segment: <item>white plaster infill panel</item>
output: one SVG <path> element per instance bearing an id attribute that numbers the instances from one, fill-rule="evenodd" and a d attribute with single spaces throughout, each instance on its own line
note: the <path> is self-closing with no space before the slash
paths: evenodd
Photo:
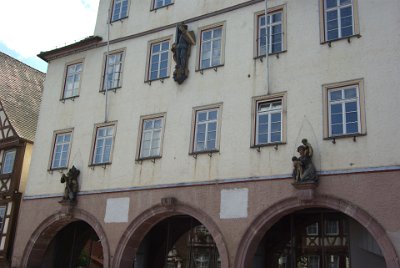
<path id="1" fill-rule="evenodd" d="M 126 197 L 124 198 L 111 198 L 107 199 L 106 209 L 104 221 L 106 223 L 124 223 L 128 222 L 130 197 Z"/>
<path id="2" fill-rule="evenodd" d="M 220 218 L 223 219 L 247 218 L 248 214 L 248 188 L 236 189 L 225 189 L 221 190 Z"/>

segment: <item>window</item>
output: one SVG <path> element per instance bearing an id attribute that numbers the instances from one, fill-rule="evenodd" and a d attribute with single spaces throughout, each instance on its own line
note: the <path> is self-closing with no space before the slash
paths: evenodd
<path id="1" fill-rule="evenodd" d="M 327 255 L 327 260 L 328 268 L 339 268 L 340 258 L 338 255 Z M 348 267 L 350 266 L 345 266 Z"/>
<path id="2" fill-rule="evenodd" d="M 285 111 L 286 103 L 286 93 L 279 93 L 273 95 L 254 97 L 253 100 L 253 108 L 252 131 L 253 133 L 251 143 L 251 147 L 256 147 L 273 144 L 281 143 L 285 143 L 286 129 L 285 125 L 286 119 L 286 115 Z"/>
<path id="3" fill-rule="evenodd" d="M 194 120 L 193 139 L 191 151 L 192 153 L 207 152 L 217 151 L 219 147 L 219 132 L 220 112 L 221 104 L 217 105 L 204 107 L 194 109 Z"/>
<path id="4" fill-rule="evenodd" d="M 365 123 L 363 80 L 361 79 L 341 83 L 324 85 L 324 97 L 326 104 L 324 110 L 325 115 L 323 119 L 327 122 L 324 125 L 324 138 L 334 138 L 342 136 L 354 136 L 362 134 L 366 134 Z"/>
<path id="5" fill-rule="evenodd" d="M 13 172 L 14 163 L 16 154 L 16 150 L 14 148 L 13 150 L 5 151 L 4 153 L 2 166 L 1 173 L 4 174 L 9 174 Z"/>
<path id="6" fill-rule="evenodd" d="M 170 46 L 169 44 L 169 40 L 163 40 L 163 41 L 152 43 L 150 46 L 149 60 L 148 71 L 148 75 L 147 80 L 151 81 L 152 80 L 160 79 L 168 77 L 169 57 L 169 50 Z"/>
<path id="7" fill-rule="evenodd" d="M 161 157 L 161 150 L 163 134 L 164 126 L 164 114 L 148 116 L 141 118 L 140 133 L 140 147 L 138 157 L 138 159 Z"/>
<path id="8" fill-rule="evenodd" d="M 153 9 L 156 9 L 166 6 L 170 5 L 174 2 L 171 0 L 153 0 Z"/>
<path id="9" fill-rule="evenodd" d="M 256 36 L 256 57 L 262 56 L 266 54 L 266 35 L 268 35 L 268 54 L 283 52 L 282 51 L 286 50 L 285 44 L 286 42 L 285 38 L 286 24 L 286 6 L 282 5 L 268 10 L 267 21 L 265 18 L 265 11 L 256 13 L 256 26 L 257 31 Z"/>
<path id="10" fill-rule="evenodd" d="M 326 220 L 325 223 L 325 234 L 328 235 L 339 235 L 339 221 L 337 220 Z"/>
<path id="11" fill-rule="evenodd" d="M 95 139 L 94 146 L 93 154 L 91 163 L 94 165 L 101 164 L 106 164 L 111 163 L 111 155 L 113 147 L 114 140 L 115 134 L 115 125 L 101 125 L 96 127 Z"/>
<path id="12" fill-rule="evenodd" d="M 211 26 L 205 27 L 199 29 L 200 35 L 200 42 L 198 54 L 198 64 L 197 69 L 205 69 L 220 66 L 224 64 L 224 40 L 225 38 L 224 23 Z"/>
<path id="13" fill-rule="evenodd" d="M 357 0 L 320 0 L 322 8 L 320 18 L 324 22 L 320 24 L 324 27 L 322 32 L 323 32 L 322 41 L 328 42 L 329 41 L 345 38 L 354 35 L 359 34 L 357 7 Z"/>
<path id="14" fill-rule="evenodd" d="M 114 0 L 113 7 L 112 17 L 111 21 L 114 21 L 122 19 L 127 17 L 128 16 L 128 12 L 129 0 Z"/>
<path id="15" fill-rule="evenodd" d="M 2 233 L 5 217 L 6 211 L 6 209 L 8 207 L 4 206 L 0 206 L 0 232 Z"/>
<path id="16" fill-rule="evenodd" d="M 75 63 L 77 64 L 72 64 L 67 66 L 66 71 L 65 82 L 64 87 L 63 94 L 62 98 L 65 99 L 75 97 L 79 95 L 79 90 L 81 78 L 82 67 L 82 63 Z"/>
<path id="17" fill-rule="evenodd" d="M 72 132 L 65 132 L 63 133 L 57 133 L 55 134 L 54 145 L 52 155 L 51 165 L 51 169 L 57 169 L 66 168 L 68 167 L 68 163 L 72 138 Z"/>
<path id="18" fill-rule="evenodd" d="M 104 72 L 103 90 L 107 90 L 114 89 L 121 87 L 122 70 L 123 56 L 124 52 L 116 52 L 118 53 L 113 53 L 108 55 L 108 58 L 106 55 L 106 64 Z"/>
<path id="19" fill-rule="evenodd" d="M 306 229 L 306 231 L 307 235 L 312 236 L 318 236 L 319 234 L 318 222 L 316 222 L 312 224 L 307 226 Z"/>
<path id="20" fill-rule="evenodd" d="M 310 268 L 318 268 L 320 267 L 319 263 L 320 265 L 320 256 L 316 255 L 310 255 L 312 256 L 308 256 L 308 263 L 307 267 Z"/>

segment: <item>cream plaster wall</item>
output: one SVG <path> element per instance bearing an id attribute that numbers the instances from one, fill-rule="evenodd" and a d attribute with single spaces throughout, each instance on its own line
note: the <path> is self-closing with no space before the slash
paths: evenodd
<path id="1" fill-rule="evenodd" d="M 110 45 L 110 50 L 126 48 L 122 86 L 116 93 L 110 92 L 110 121 L 118 120 L 112 163 L 105 168 L 101 166 L 88 168 L 94 124 L 104 122 L 105 96 L 99 92 L 104 56 L 106 46 L 51 61 L 48 70 L 27 191 L 27 195 L 62 193 L 64 187 L 60 182 L 60 172 L 47 172 L 52 145 L 53 130 L 74 128 L 69 166 L 74 165 L 81 170 L 81 191 L 236 178 L 291 174 L 291 159 L 304 136 L 314 145 L 316 168 L 323 171 L 399 165 L 400 144 L 396 139 L 399 133 L 398 121 L 399 115 L 400 54 L 398 47 L 400 40 L 398 33 L 400 2 L 393 0 L 382 0 L 378 6 L 373 0 L 359 0 L 360 33 L 362 37 L 332 43 L 332 47 L 320 43 L 318 1 L 300 0 L 270 1 L 270 7 L 287 3 L 287 52 L 280 54 L 279 59 L 270 55 L 270 93 L 287 91 L 287 144 L 279 145 L 278 150 L 271 147 L 263 147 L 260 152 L 250 148 L 251 97 L 265 94 L 265 61 L 253 60 L 254 13 L 264 9 L 262 2 L 244 8 L 188 24 L 199 39 L 198 28 L 218 22 L 226 21 L 225 65 L 217 70 L 205 70 L 203 74 L 195 71 L 197 45 L 193 47 L 189 62 L 190 76 L 181 86 L 175 83 L 171 77 L 162 82 L 156 81 L 149 85 L 144 83 L 147 47 L 148 41 L 175 34 L 175 28 Z M 352 138 L 337 139 L 335 145 L 329 140 L 323 140 L 323 117 L 322 84 L 349 80 L 364 78 L 367 134 L 354 142 Z M 121 29 L 112 28 L 112 37 L 124 35 L 179 21 L 244 1 L 177 1 L 167 9 L 149 12 L 150 5 L 133 2 L 129 18 L 120 23 Z M 220 151 L 210 157 L 206 154 L 198 155 L 197 159 L 189 155 L 192 107 L 223 102 Z M 162 159 L 135 164 L 135 156 L 140 115 L 166 112 L 166 117 Z M 65 64 L 84 57 L 84 67 L 79 98 L 60 102 Z M 97 28 L 95 33 L 104 36 L 104 16 L 106 1 L 101 1 Z M 170 62 L 171 72 L 174 64 Z"/>
<path id="2" fill-rule="evenodd" d="M 20 183 L 19 187 L 19 191 L 23 193 L 25 190 L 25 189 L 27 182 L 29 169 L 31 161 L 33 145 L 32 143 L 26 143 L 25 148 L 23 163 L 22 168 Z"/>

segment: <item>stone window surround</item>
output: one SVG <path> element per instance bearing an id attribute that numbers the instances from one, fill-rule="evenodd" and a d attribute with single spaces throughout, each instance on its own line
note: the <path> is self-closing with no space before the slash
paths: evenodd
<path id="1" fill-rule="evenodd" d="M 334 139 L 346 137 L 351 137 L 362 136 L 367 134 L 366 123 L 365 102 L 364 81 L 363 77 L 359 79 L 357 79 L 340 82 L 326 84 L 322 85 L 323 93 L 323 137 L 325 140 L 330 139 Z M 351 86 L 354 85 L 358 86 L 359 101 L 360 127 L 360 133 L 347 134 L 331 136 L 329 134 L 329 122 L 330 122 L 329 118 L 328 97 L 329 90 L 336 89 Z"/>
<path id="2" fill-rule="evenodd" d="M 268 14 L 280 11 L 282 12 L 282 29 L 283 33 L 282 46 L 282 51 L 277 52 L 273 53 L 267 53 L 270 55 L 279 54 L 287 51 L 287 19 L 286 4 L 282 4 L 284 5 L 279 5 L 274 7 L 268 8 L 267 12 Z M 259 17 L 265 14 L 265 10 L 264 10 L 254 13 L 254 40 L 253 57 L 256 58 L 265 57 L 265 55 L 259 55 L 258 48 L 258 43 L 259 21 Z"/>
<path id="3" fill-rule="evenodd" d="M 162 157 L 165 128 L 166 120 L 166 112 L 162 113 L 160 113 L 148 115 L 141 116 L 140 118 L 138 130 L 137 144 L 136 153 L 136 161 L 151 160 L 157 159 Z M 143 130 L 143 124 L 145 120 L 153 119 L 157 119 L 158 118 L 162 118 L 163 125 L 162 126 L 161 135 L 160 146 L 160 150 L 159 155 L 155 156 L 143 157 L 140 156 L 141 152 L 141 146 Z"/>
<path id="4" fill-rule="evenodd" d="M 74 128 L 66 128 L 68 129 L 56 130 L 53 132 L 52 143 L 51 151 L 49 159 L 48 167 L 48 171 L 57 170 L 63 170 L 67 169 L 69 165 L 69 161 L 71 150 L 73 139 L 73 134 Z M 52 166 L 53 159 L 56 142 L 57 135 L 63 134 L 67 134 L 65 133 L 71 133 L 71 138 L 68 151 L 67 164 L 67 166 L 66 167 L 54 168 Z"/>

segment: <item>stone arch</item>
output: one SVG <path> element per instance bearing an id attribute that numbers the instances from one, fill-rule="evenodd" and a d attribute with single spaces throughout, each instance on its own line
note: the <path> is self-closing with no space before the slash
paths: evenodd
<path id="1" fill-rule="evenodd" d="M 296 211 L 308 208 L 314 208 L 318 207 L 334 209 L 354 219 L 368 230 L 380 247 L 386 263 L 387 268 L 400 268 L 399 260 L 396 251 L 385 230 L 372 216 L 362 209 L 347 201 L 326 195 L 316 195 L 312 200 L 304 201 L 300 200 L 296 197 L 285 199 L 276 203 L 264 211 L 252 222 L 242 238 L 238 248 L 235 260 L 235 268 L 249 267 L 258 246 L 266 232 L 284 216 L 288 215 Z"/>
<path id="2" fill-rule="evenodd" d="M 45 219 L 36 229 L 31 236 L 25 248 L 21 263 L 21 267 L 25 268 L 27 267 L 31 268 L 40 267 L 47 248 L 52 240 L 60 230 L 72 222 L 83 221 L 90 225 L 96 233 L 101 241 L 102 249 L 103 247 L 104 268 L 108 268 L 110 263 L 110 253 L 109 246 L 105 232 L 95 217 L 82 209 L 74 208 L 72 214 L 67 214 L 61 211 L 54 214 Z"/>
<path id="3" fill-rule="evenodd" d="M 182 215 L 187 215 L 193 217 L 204 225 L 212 235 L 218 249 L 221 261 L 222 268 L 229 268 L 229 260 L 227 248 L 221 232 L 218 227 L 211 218 L 204 212 L 199 209 L 186 205 L 180 204 L 176 204 L 172 206 L 157 205 L 145 211 L 135 218 L 123 234 L 118 244 L 114 258 L 113 267 L 125 268 L 126 267 L 132 268 L 133 266 L 134 257 L 142 241 L 148 232 L 155 226 L 163 220 L 173 216 Z"/>

